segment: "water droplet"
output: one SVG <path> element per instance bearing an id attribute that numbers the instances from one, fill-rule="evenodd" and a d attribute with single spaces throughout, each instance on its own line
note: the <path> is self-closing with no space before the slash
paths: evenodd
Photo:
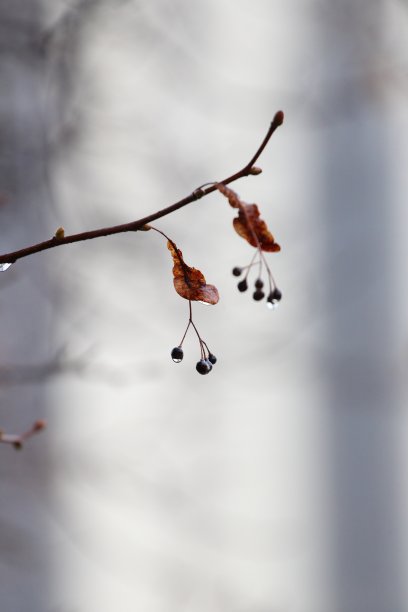
<path id="1" fill-rule="evenodd" d="M 180 358 L 175 358 L 173 357 L 172 359 L 174 363 L 179 363 L 183 360 Z"/>
<path id="2" fill-rule="evenodd" d="M 0 272 L 3 272 L 7 270 L 11 267 L 12 263 L 0 263 Z"/>
<path id="3" fill-rule="evenodd" d="M 279 305 L 279 302 L 275 301 L 267 301 L 267 308 L 271 310 L 276 310 Z"/>
<path id="4" fill-rule="evenodd" d="M 207 365 L 209 369 L 208 371 L 210 372 L 212 370 L 213 366 L 211 362 L 210 363 L 209 359 L 207 359 L 205 360 Z"/>

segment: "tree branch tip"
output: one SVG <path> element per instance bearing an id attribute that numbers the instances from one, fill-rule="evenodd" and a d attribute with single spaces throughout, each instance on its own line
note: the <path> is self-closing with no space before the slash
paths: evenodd
<path id="1" fill-rule="evenodd" d="M 273 125 L 277 127 L 283 124 L 284 120 L 284 112 L 281 110 L 280 110 L 275 113 L 275 115 L 271 125 Z"/>

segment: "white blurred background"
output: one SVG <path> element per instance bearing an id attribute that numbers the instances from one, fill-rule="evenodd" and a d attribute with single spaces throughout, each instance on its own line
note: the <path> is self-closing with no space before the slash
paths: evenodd
<path id="1" fill-rule="evenodd" d="M 255 152 L 278 108 L 287 117 L 259 161 L 264 173 L 232 185 L 246 201 L 257 203 L 283 251 L 267 256 L 284 298 L 274 313 L 237 290 L 231 267 L 248 263 L 253 251 L 231 228 L 234 212 L 217 193 L 154 223 L 182 248 L 187 263 L 199 268 L 220 291 L 221 302 L 213 307 L 194 305 L 194 320 L 219 362 L 208 377 L 195 373 L 199 345 L 190 331 L 182 364 L 175 365 L 169 356 L 187 325 L 188 305 L 173 291 L 170 256 L 163 239 L 152 232 L 123 235 L 62 247 L 19 261 L 0 277 L 0 384 L 1 428 L 18 433 L 37 418 L 47 418 L 48 430 L 30 441 L 21 453 L 1 445 L 0 564 L 1 611 L 9 612 L 407 612 L 408 523 L 406 377 L 408 363 L 406 202 L 408 190 L 408 6 L 405 0 L 344 1 L 138 0 L 0 0 L 0 221 L 2 253 L 51 237 L 59 225 L 70 233 L 131 221 L 179 200 L 204 182 L 219 180 L 241 168 Z"/>

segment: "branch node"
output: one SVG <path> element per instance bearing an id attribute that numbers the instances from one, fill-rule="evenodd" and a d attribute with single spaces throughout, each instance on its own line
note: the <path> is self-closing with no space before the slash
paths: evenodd
<path id="1" fill-rule="evenodd" d="M 193 191 L 192 196 L 195 199 L 193 200 L 198 200 L 202 198 L 205 194 L 204 190 L 200 187 Z"/>

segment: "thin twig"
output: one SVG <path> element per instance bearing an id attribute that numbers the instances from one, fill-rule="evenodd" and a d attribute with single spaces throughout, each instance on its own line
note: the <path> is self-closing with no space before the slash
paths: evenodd
<path id="1" fill-rule="evenodd" d="M 143 230 L 144 226 L 155 220 L 170 214 L 183 207 L 215 191 L 216 188 L 215 183 L 204 189 L 199 188 L 189 195 L 175 203 L 143 218 L 129 223 L 108 227 L 66 236 L 58 234 L 49 240 L 32 245 L 13 252 L 0 255 L 0 264 L 9 263 L 14 263 L 18 260 L 36 253 L 63 245 L 97 238 L 122 233 Z M 279 126 L 283 123 L 284 115 L 282 111 L 278 111 L 275 116 L 261 144 L 254 155 L 250 160 L 241 170 L 221 181 L 218 183 L 228 184 L 251 174 L 258 174 L 259 170 L 254 165 L 267 145 L 272 135 Z"/>
<path id="2" fill-rule="evenodd" d="M 20 450 L 22 447 L 25 441 L 41 431 L 46 427 L 46 422 L 42 420 L 38 420 L 33 423 L 30 429 L 21 434 L 9 434 L 3 433 L 0 429 L 0 443 L 8 444 L 13 445 L 15 449 Z"/>

